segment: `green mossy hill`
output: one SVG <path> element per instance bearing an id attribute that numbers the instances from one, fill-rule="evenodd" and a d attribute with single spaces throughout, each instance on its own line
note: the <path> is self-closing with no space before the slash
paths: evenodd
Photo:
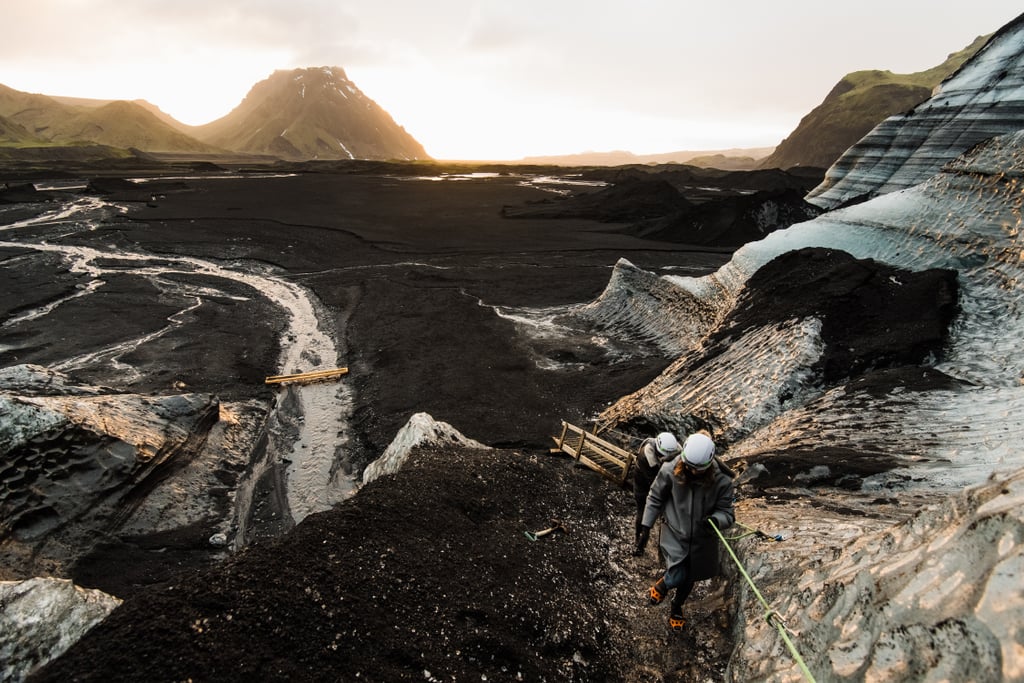
<path id="1" fill-rule="evenodd" d="M 0 146 L 29 144 L 34 141 L 33 137 L 23 126 L 0 115 Z"/>
<path id="2" fill-rule="evenodd" d="M 79 142 L 85 140 L 103 145 L 125 149 L 133 147 L 155 152 L 217 152 L 217 148 L 201 142 L 169 126 L 143 107 L 133 102 L 123 101 L 114 101 L 96 108 L 81 108 L 72 116 L 50 131 L 48 138 L 51 142 L 64 143 Z"/>
<path id="3" fill-rule="evenodd" d="M 908 111 L 930 97 L 935 87 L 944 79 L 953 73 L 985 44 L 990 36 L 977 37 L 968 47 L 950 55 L 943 63 L 925 71 L 909 74 L 896 74 L 890 71 L 872 70 L 853 72 L 843 77 L 821 103 L 803 118 L 792 134 L 782 141 L 773 154 L 761 162 L 760 168 L 788 168 L 799 166 L 828 168 L 848 149 L 889 116 Z"/>
<path id="4" fill-rule="evenodd" d="M 18 170 L 26 170 L 37 165 L 39 169 L 49 168 L 55 162 L 92 162 L 110 160 L 128 160 L 137 158 L 137 154 L 129 150 L 88 143 L 59 144 L 55 143 L 26 142 L 22 144 L 0 143 L 0 161 L 15 164 L 25 164 Z"/>
<path id="5" fill-rule="evenodd" d="M 135 148 L 153 152 L 213 153 L 223 151 L 193 138 L 167 124 L 151 111 L 138 103 L 119 100 L 86 104 L 71 104 L 48 96 L 18 91 L 0 84 L 0 148 L 30 147 L 40 149 L 88 146 L 123 149 L 121 156 L 130 155 L 128 149 Z"/>

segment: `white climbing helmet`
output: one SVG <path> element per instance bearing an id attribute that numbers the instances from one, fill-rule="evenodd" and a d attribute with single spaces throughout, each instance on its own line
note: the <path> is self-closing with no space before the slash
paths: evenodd
<path id="1" fill-rule="evenodd" d="M 710 466 L 715 453 L 715 445 L 711 438 L 705 434 L 701 433 L 696 433 L 689 436 L 686 440 L 683 447 L 683 458 L 687 465 L 697 470 L 703 470 Z"/>
<path id="2" fill-rule="evenodd" d="M 682 450 L 677 440 L 674 435 L 668 432 L 661 432 L 655 439 L 655 449 L 661 459 L 666 461 L 675 458 Z"/>

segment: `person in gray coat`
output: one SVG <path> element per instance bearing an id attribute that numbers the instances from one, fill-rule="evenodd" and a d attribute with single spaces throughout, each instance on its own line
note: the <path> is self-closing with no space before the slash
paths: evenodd
<path id="1" fill-rule="evenodd" d="M 711 522 L 720 530 L 730 527 L 735 520 L 734 505 L 735 492 L 731 478 L 722 471 L 714 459 L 715 445 L 707 432 L 702 431 L 689 436 L 684 443 L 681 455 L 661 466 L 649 492 L 642 521 L 640 548 L 644 547 L 649 539 L 650 531 L 659 515 L 664 516 L 659 546 L 666 567 L 665 572 L 649 590 L 650 604 L 660 604 L 673 587 L 676 592 L 671 604 L 669 624 L 675 630 L 681 630 L 685 624 L 682 614 L 682 606 L 696 582 L 718 575 L 719 541 Z"/>
<path id="2" fill-rule="evenodd" d="M 633 470 L 633 489 L 636 508 L 635 521 L 635 543 L 632 555 L 638 557 L 643 554 L 643 546 L 641 542 L 643 531 L 642 521 L 649 492 L 659 470 L 664 463 L 672 460 L 682 452 L 682 448 L 673 434 L 666 432 L 661 432 L 654 438 L 648 438 L 643 441 L 638 453 L 635 458 L 635 466 Z"/>

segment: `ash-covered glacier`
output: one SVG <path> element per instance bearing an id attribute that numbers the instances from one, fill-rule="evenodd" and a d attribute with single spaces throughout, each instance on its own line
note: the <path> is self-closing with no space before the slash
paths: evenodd
<path id="1" fill-rule="evenodd" d="M 687 348 L 657 380 L 606 409 L 600 421 L 609 426 L 713 427 L 728 461 L 746 469 L 739 485 L 741 522 L 780 531 L 788 541 L 768 548 L 756 540 L 740 541 L 741 553 L 765 595 L 803 638 L 796 639 L 818 680 L 904 680 L 932 676 L 957 678 L 969 670 L 981 680 L 1017 680 L 1024 671 L 1018 624 L 1024 623 L 1024 591 L 1005 578 L 1024 558 L 1024 540 L 1012 503 L 1024 463 L 1019 447 L 1024 434 L 1024 363 L 1017 350 L 1024 327 L 1021 227 L 1024 198 L 1024 130 L 990 140 L 957 159 L 925 183 L 818 217 L 742 247 L 717 273 L 701 278 L 658 278 L 659 297 L 689 302 L 660 311 L 661 344 Z M 860 306 L 867 326 L 884 318 L 890 306 L 900 306 L 907 320 L 889 320 L 875 335 L 927 342 L 906 356 L 886 360 L 849 336 L 840 338 L 851 353 L 830 372 L 821 356 L 843 352 L 826 333 L 829 315 L 795 306 L 791 316 L 744 326 L 733 323 L 744 306 L 755 312 L 800 300 L 764 278 L 764 271 L 786 263 L 794 278 L 797 261 L 785 260 L 802 249 L 811 261 L 844 252 L 865 265 L 863 281 L 840 293 L 843 313 Z M 798 680 L 802 676 L 773 628 L 765 628 L 760 606 L 749 600 L 742 611 L 732 667 L 738 680 Z M 627 298 L 645 298 L 622 284 L 649 280 L 634 273 L 614 278 L 599 308 L 618 311 L 613 326 L 628 329 L 631 322 Z M 929 300 L 933 327 L 948 324 L 948 339 L 938 345 L 935 330 L 920 329 L 918 317 Z M 650 314 L 641 306 L 632 321 L 637 335 L 651 338 Z M 836 283 L 832 277 L 792 281 L 789 285 L 824 290 Z M 896 302 L 916 289 L 924 296 L 909 309 Z M 878 291 L 857 304 L 856 295 L 876 279 Z M 707 316 L 722 322 L 705 334 Z M 939 589 L 948 580 L 962 591 Z M 918 278 L 935 275 L 923 288 Z M 971 552 L 994 544 L 994 552 Z"/>
<path id="2" fill-rule="evenodd" d="M 930 99 L 908 112 L 889 117 L 851 148 L 829 169 L 823 182 L 806 197 L 808 202 L 829 210 L 848 203 L 910 187 L 925 181 L 939 171 L 942 166 L 977 144 L 993 137 L 1018 130 L 1024 117 L 1024 53 L 1021 49 L 1024 14 L 995 33 L 981 50 L 938 86 Z"/>

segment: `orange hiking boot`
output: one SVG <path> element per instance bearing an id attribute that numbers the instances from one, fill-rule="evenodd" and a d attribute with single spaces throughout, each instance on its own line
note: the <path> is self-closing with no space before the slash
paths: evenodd
<path id="1" fill-rule="evenodd" d="M 678 632 L 683 630 L 686 622 L 681 612 L 671 612 L 669 618 L 669 625 L 672 630 Z"/>
<path id="2" fill-rule="evenodd" d="M 668 590 L 663 578 L 661 578 L 649 588 L 649 601 L 651 605 L 656 605 L 661 603 L 667 595 L 667 590 Z"/>

